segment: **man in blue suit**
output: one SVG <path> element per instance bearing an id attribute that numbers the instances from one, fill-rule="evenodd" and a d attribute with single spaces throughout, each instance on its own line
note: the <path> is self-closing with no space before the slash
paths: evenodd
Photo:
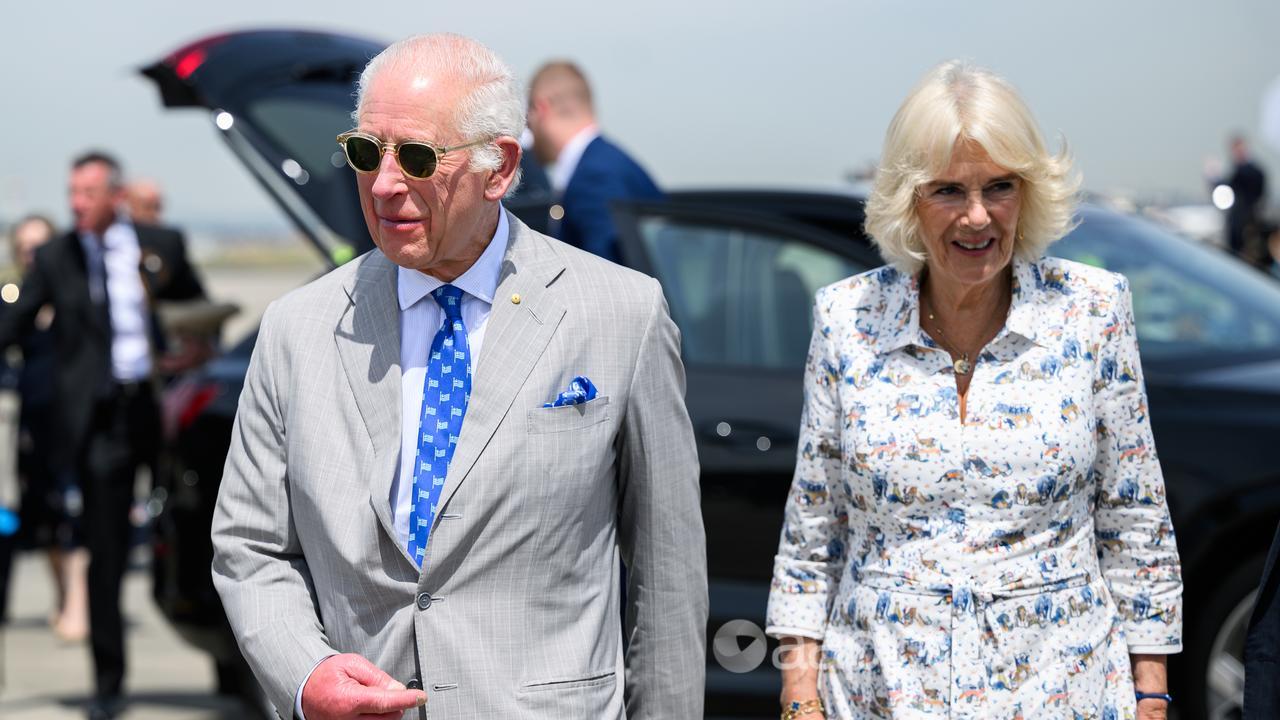
<path id="1" fill-rule="evenodd" d="M 609 205 L 620 198 L 661 199 L 663 194 L 643 168 L 619 147 L 602 137 L 597 125 L 590 86 L 581 70 L 568 61 L 553 61 L 542 66 L 535 74 L 530 84 L 527 121 L 534 140 L 534 151 L 546 169 L 562 215 L 552 226 L 552 234 L 566 242 L 615 262 L 619 261 L 618 236 Z M 552 220 L 560 214 L 553 205 Z"/>

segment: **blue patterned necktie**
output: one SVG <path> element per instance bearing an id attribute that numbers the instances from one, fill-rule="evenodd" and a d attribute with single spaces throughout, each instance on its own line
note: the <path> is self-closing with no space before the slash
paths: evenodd
<path id="1" fill-rule="evenodd" d="M 424 384 L 413 492 L 413 504 L 409 522 L 408 553 L 420 568 L 451 460 L 459 438 L 471 389 L 469 349 L 466 330 L 461 314 L 462 290 L 451 285 L 444 285 L 431 292 L 432 296 L 444 311 L 445 319 L 431 346 Z"/>

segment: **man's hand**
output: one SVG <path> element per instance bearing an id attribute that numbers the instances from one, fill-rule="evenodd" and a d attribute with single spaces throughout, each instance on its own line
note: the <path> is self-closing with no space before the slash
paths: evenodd
<path id="1" fill-rule="evenodd" d="M 302 690 L 302 710 L 308 720 L 400 720 L 404 711 L 424 705 L 428 700 L 424 691 L 410 690 L 359 654 L 339 654 L 325 659 L 313 671 Z"/>

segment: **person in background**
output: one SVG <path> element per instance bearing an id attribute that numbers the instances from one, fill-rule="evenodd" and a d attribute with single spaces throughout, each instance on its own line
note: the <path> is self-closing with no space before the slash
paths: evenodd
<path id="1" fill-rule="evenodd" d="M 1267 226 L 1264 231 L 1264 235 L 1266 239 L 1267 254 L 1265 266 L 1266 271 L 1274 278 L 1280 279 L 1280 224 Z"/>
<path id="2" fill-rule="evenodd" d="M 53 307 L 46 305 L 36 315 L 34 326 L 21 343 L 22 362 L 18 385 L 20 401 L 19 440 L 17 458 L 18 474 L 22 488 L 20 546 L 47 548 L 51 572 L 56 588 L 56 604 L 49 620 L 55 632 L 64 641 L 75 642 L 85 639 L 89 629 L 87 571 L 89 557 L 82 537 L 81 518 L 83 506 L 81 489 L 75 479 L 74 469 L 58 461 L 62 448 L 57 425 L 54 393 L 56 356 L 55 341 L 51 328 L 54 316 Z M 34 215 L 18 220 L 11 232 L 13 256 L 18 270 L 25 275 L 32 268 L 36 251 L 56 236 L 52 221 L 42 216 Z M 18 297 L 3 298 L 7 305 L 16 302 Z"/>
<path id="3" fill-rule="evenodd" d="M 584 74 L 574 63 L 554 60 L 542 66 L 534 75 L 529 88 L 527 120 L 536 156 L 545 166 L 559 205 L 552 207 L 552 235 L 570 244 L 615 262 L 619 261 L 618 234 L 610 209 L 611 202 L 621 199 L 661 199 L 664 195 L 645 170 L 626 152 L 602 136 L 597 123 L 592 92 Z"/>
<path id="4" fill-rule="evenodd" d="M 0 318 L 0 351 L 21 342 L 35 329 L 43 308 L 52 307 L 51 331 L 56 352 L 53 401 L 60 449 L 56 458 L 67 463 L 81 483 L 84 500 L 84 534 L 91 556 L 88 570 L 90 634 L 94 671 L 94 695 L 88 708 L 90 719 L 111 718 L 122 709 L 125 668 L 124 626 L 120 606 L 121 587 L 133 529 L 129 518 L 138 467 L 154 464 L 160 441 L 159 410 L 155 393 L 153 359 L 163 344 L 154 303 L 205 297 L 200 280 L 188 261 L 183 237 L 175 231 L 131 222 L 123 212 L 124 186 L 120 164 L 108 154 L 92 151 L 75 159 L 70 170 L 69 199 L 76 227 L 37 249 L 17 299 Z"/>
<path id="5" fill-rule="evenodd" d="M 1169 702 L 1165 658 L 1181 649 L 1181 570 L 1148 415 L 1127 279 L 1121 275 L 1044 255 L 1047 247 L 1071 228 L 1079 183 L 1067 153 L 1050 153 L 1029 110 L 1012 86 L 988 70 L 952 60 L 931 70 L 906 99 L 891 122 L 866 212 L 866 229 L 889 265 L 825 287 L 817 293 L 794 483 L 788 496 L 769 600 L 767 633 L 782 640 L 783 718 L 1055 717 L 1165 719 Z"/>
<path id="6" fill-rule="evenodd" d="M 1228 246 L 1233 253 L 1251 263 L 1256 263 L 1266 255 L 1266 249 L 1260 246 L 1263 240 L 1261 222 L 1266 194 L 1266 174 L 1251 156 L 1245 138 L 1239 134 L 1231 138 L 1229 147 L 1234 165 L 1230 175 L 1224 182 L 1233 190 L 1234 200 L 1227 215 Z"/>
<path id="7" fill-rule="evenodd" d="M 126 198 L 128 215 L 134 223 L 150 225 L 162 225 L 161 214 L 163 210 L 163 198 L 158 184 L 151 179 L 139 179 L 129 183 L 126 189 Z"/>

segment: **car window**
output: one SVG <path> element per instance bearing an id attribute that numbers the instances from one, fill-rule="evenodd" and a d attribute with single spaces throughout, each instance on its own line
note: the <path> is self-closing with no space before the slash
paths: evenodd
<path id="1" fill-rule="evenodd" d="M 267 135 L 278 144 L 285 155 L 298 163 L 311 179 L 328 179 L 345 167 L 345 160 L 335 140 L 337 134 L 351 128 L 350 107 L 331 104 L 325 97 L 265 96 L 249 105 L 248 112 L 257 129 Z"/>
<path id="2" fill-rule="evenodd" d="M 1133 294 L 1135 321 L 1144 360 L 1178 359 L 1232 355 L 1274 354 L 1280 350 L 1280 285 L 1217 250 L 1173 234 L 1139 218 L 1094 211 L 1085 213 L 1079 227 L 1050 248 L 1050 254 L 1123 273 L 1129 280 Z"/>
<path id="3" fill-rule="evenodd" d="M 712 223 L 698 223 L 651 216 L 639 220 L 640 239 L 666 294 L 673 318 L 681 330 L 684 359 L 689 364 L 787 369 L 800 369 L 804 364 L 812 328 L 811 309 L 814 294 L 819 288 L 866 269 L 850 260 L 810 242 L 784 235 Z"/>
<path id="4" fill-rule="evenodd" d="M 354 173 L 347 167 L 336 140 L 338 134 L 351 128 L 352 85 L 344 81 L 328 79 L 273 88 L 245 99 L 242 111 L 253 130 L 250 139 L 266 161 L 291 181 L 308 206 L 335 232 L 350 245 L 351 252 L 335 259 L 340 263 L 371 247 L 358 196 Z"/>

